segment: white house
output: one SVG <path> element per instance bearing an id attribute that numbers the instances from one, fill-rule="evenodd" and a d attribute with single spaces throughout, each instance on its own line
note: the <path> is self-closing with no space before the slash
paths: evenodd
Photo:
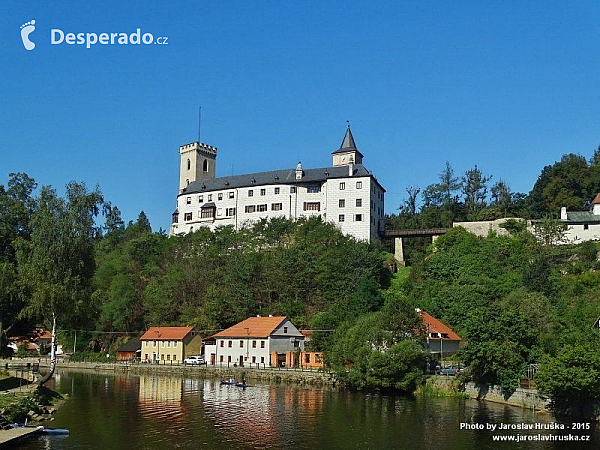
<path id="1" fill-rule="evenodd" d="M 285 355 L 287 351 L 304 350 L 304 337 L 288 318 L 283 316 L 270 316 L 266 317 L 256 316 L 247 319 L 206 339 L 204 350 L 205 357 L 208 365 L 228 366 L 251 366 L 260 367 L 281 365 L 285 360 Z"/>
<path id="2" fill-rule="evenodd" d="M 560 220 L 566 225 L 566 229 L 564 237 L 565 243 L 580 243 L 585 241 L 600 240 L 600 193 L 592 200 L 589 211 L 576 211 L 568 212 L 566 207 L 561 208 Z"/>
<path id="3" fill-rule="evenodd" d="M 373 174 L 362 165 L 363 155 L 357 148 L 349 126 L 340 147 L 332 153 L 333 161 L 331 167 L 308 169 L 299 164 L 293 168 L 235 176 L 215 177 L 217 148 L 196 142 L 180 147 L 180 185 L 176 209 L 173 214 L 170 235 L 185 234 L 205 226 L 213 230 L 219 226 L 230 225 L 237 229 L 265 218 L 282 217 L 295 220 L 301 217 L 321 216 L 326 221 L 335 223 L 343 232 L 360 240 L 370 241 L 377 238 L 384 229 L 384 190 Z"/>

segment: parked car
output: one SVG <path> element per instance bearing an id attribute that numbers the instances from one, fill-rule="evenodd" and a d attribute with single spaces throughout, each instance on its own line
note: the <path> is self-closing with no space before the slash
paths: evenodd
<path id="1" fill-rule="evenodd" d="M 459 374 L 460 374 L 461 369 L 458 367 L 452 366 L 440 368 L 442 367 L 438 366 L 436 368 L 436 374 L 440 375 L 455 376 Z"/>
<path id="2" fill-rule="evenodd" d="M 196 356 L 190 356 L 184 359 L 184 364 L 187 365 L 200 365 L 205 364 L 205 359 L 203 355 L 198 355 Z"/>

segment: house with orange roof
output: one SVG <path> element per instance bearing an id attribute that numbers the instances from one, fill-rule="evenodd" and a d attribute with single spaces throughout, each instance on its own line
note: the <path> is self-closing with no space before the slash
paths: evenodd
<path id="1" fill-rule="evenodd" d="M 194 327 L 151 327 L 140 337 L 141 345 L 141 360 L 144 362 L 149 362 L 161 364 L 175 364 L 182 363 L 185 358 L 192 355 L 199 355 L 201 350 L 202 341 L 201 336 L 197 334 Z"/>
<path id="2" fill-rule="evenodd" d="M 205 357 L 209 365 L 226 366 L 254 367 L 277 366 L 285 364 L 286 353 L 290 351 L 303 351 L 305 337 L 286 316 L 272 316 L 266 317 L 257 316 L 246 319 L 210 337 L 205 340 Z"/>
<path id="3" fill-rule="evenodd" d="M 599 192 L 591 202 L 590 207 L 588 211 L 567 211 L 566 207 L 561 207 L 560 218 L 561 222 L 565 224 L 566 228 L 563 241 L 558 243 L 564 243 L 575 244 L 587 241 L 593 241 L 600 240 L 600 194 Z"/>
<path id="4" fill-rule="evenodd" d="M 444 355 L 448 355 L 456 353 L 459 349 L 462 338 L 457 334 L 449 327 L 423 310 L 417 308 L 416 311 L 422 320 L 426 330 L 426 349 L 431 353 L 439 354 L 443 358 Z"/>

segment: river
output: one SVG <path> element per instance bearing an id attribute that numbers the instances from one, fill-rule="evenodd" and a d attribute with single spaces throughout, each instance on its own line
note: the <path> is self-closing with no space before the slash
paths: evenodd
<path id="1" fill-rule="evenodd" d="M 537 415 L 528 410 L 496 404 L 456 398 L 410 398 L 398 395 L 358 392 L 327 387 L 307 387 L 287 384 L 273 385 L 257 383 L 245 389 L 219 385 L 218 380 L 160 375 L 106 374 L 78 371 L 59 370 L 55 377 L 55 389 L 69 394 L 69 399 L 58 411 L 51 425 L 70 429 L 69 437 L 34 437 L 19 444 L 18 449 L 169 449 L 173 448 L 240 449 L 287 448 L 298 449 L 512 449 L 585 449 L 598 448 L 600 433 L 597 424 L 589 424 L 590 430 L 513 430 L 461 429 L 461 423 L 486 427 L 503 424 L 523 424 L 547 428 L 557 421 L 550 415 Z M 495 442 L 493 435 L 508 436 L 590 436 L 590 442 L 583 443 L 553 441 Z M 564 426 L 573 427 L 570 420 Z"/>

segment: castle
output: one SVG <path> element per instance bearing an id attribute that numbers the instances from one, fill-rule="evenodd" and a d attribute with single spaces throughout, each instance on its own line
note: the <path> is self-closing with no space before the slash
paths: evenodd
<path id="1" fill-rule="evenodd" d="M 194 142 L 180 147 L 180 182 L 176 209 L 172 216 L 170 235 L 185 234 L 204 226 L 213 230 L 219 226 L 233 226 L 236 230 L 259 220 L 280 217 L 296 220 L 301 217 L 321 216 L 323 220 L 334 223 L 344 234 L 354 236 L 357 240 L 369 241 L 376 239 L 384 229 L 384 190 L 373 174 L 362 165 L 363 155 L 357 148 L 349 125 L 340 147 L 332 153 L 332 167 L 305 169 L 299 161 L 295 168 L 215 178 L 217 148 L 198 142 Z"/>

